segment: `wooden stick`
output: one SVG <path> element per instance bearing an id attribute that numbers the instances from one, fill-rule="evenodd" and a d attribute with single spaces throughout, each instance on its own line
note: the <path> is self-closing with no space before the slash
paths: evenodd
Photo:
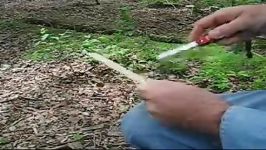
<path id="1" fill-rule="evenodd" d="M 99 61 L 103 63 L 109 67 L 119 72 L 124 75 L 138 84 L 144 84 L 146 83 L 146 79 L 143 77 L 125 68 L 109 59 L 106 58 L 96 53 L 89 53 L 87 54 L 96 60 Z"/>

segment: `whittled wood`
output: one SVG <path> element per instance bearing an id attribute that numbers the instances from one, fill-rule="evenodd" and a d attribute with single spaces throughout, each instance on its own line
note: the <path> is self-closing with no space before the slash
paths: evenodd
<path id="1" fill-rule="evenodd" d="M 115 70 L 124 75 L 138 84 L 144 84 L 146 83 L 146 79 L 143 77 L 123 67 L 117 63 L 113 62 L 113 61 L 102 56 L 96 53 L 89 53 L 87 54 L 96 60 L 99 61 L 103 63 L 109 67 Z"/>

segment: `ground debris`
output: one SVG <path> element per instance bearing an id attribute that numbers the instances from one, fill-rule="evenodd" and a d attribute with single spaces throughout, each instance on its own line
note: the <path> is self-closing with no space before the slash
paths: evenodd
<path id="1" fill-rule="evenodd" d="M 135 104 L 134 91 L 135 85 L 104 66 L 100 65 L 94 67 L 81 61 L 71 61 L 59 63 L 55 62 L 37 64 L 30 64 L 30 62 L 22 62 L 7 70 L 3 71 L 3 75 L 0 81 L 0 97 L 1 101 L 0 113 L 0 122 L 1 138 L 6 139 L 7 144 L 0 146 L 4 148 L 62 148 L 84 148 L 88 147 L 101 148 L 125 148 L 125 144 L 123 138 L 119 132 L 119 121 L 122 115 Z"/>

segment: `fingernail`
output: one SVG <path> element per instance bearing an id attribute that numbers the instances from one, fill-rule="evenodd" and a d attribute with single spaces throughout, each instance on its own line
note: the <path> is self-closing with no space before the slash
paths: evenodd
<path id="1" fill-rule="evenodd" d="M 225 36 L 218 30 L 214 30 L 210 31 L 208 35 L 212 38 L 217 39 L 221 39 Z"/>

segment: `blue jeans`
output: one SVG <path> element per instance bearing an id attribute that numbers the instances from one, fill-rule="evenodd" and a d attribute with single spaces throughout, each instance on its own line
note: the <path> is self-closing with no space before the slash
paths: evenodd
<path id="1" fill-rule="evenodd" d="M 235 149 L 244 148 L 266 148 L 266 91 L 255 91 L 251 92 L 242 92 L 231 94 L 223 94 L 220 96 L 232 106 L 224 115 L 220 127 L 220 137 L 214 137 L 210 135 L 197 133 L 186 130 L 175 128 L 171 128 L 164 126 L 157 120 L 151 117 L 147 111 L 144 103 L 141 103 L 126 114 L 122 121 L 121 127 L 126 140 L 132 146 L 139 149 L 218 149 L 237 148 Z"/>

